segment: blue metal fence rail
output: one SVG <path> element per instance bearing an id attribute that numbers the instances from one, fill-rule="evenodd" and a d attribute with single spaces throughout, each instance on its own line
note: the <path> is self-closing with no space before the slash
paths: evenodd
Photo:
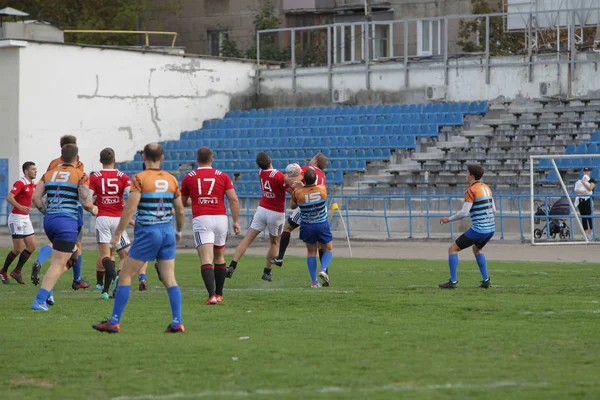
<path id="1" fill-rule="evenodd" d="M 337 202 L 347 227 L 349 236 L 356 231 L 365 232 L 358 228 L 364 218 L 383 222 L 385 229 L 382 236 L 389 238 L 432 238 L 431 224 L 435 225 L 438 219 L 455 212 L 462 207 L 463 195 L 434 195 L 428 194 L 406 195 L 338 195 L 332 194 L 329 198 L 330 205 Z M 497 237 L 504 240 L 507 235 L 517 236 L 522 240 L 531 233 L 526 227 L 531 217 L 529 209 L 529 194 L 512 195 L 502 194 L 494 196 L 497 210 L 496 219 Z M 242 225 L 249 227 L 260 196 L 255 195 L 239 197 L 244 203 L 240 213 Z M 572 213 L 567 216 L 555 216 L 547 214 L 536 218 L 540 224 L 540 229 L 546 228 L 546 235 L 550 236 L 549 228 L 552 218 L 568 220 L 572 239 L 575 228 L 575 217 Z M 536 197 L 537 204 L 548 210 L 557 199 L 563 196 L 560 194 L 544 194 Z M 6 219 L 11 209 L 5 198 L 0 198 L 0 225 L 6 225 Z M 85 212 L 85 233 L 92 234 L 93 216 Z M 36 211 L 31 214 L 32 221 L 40 230 L 43 225 L 42 215 Z M 391 224 L 396 220 L 406 220 L 406 230 L 394 230 Z M 447 237 L 452 238 L 461 233 L 453 223 L 448 226 Z M 518 220 L 518 229 L 506 227 L 507 222 Z M 593 213 L 591 219 L 595 222 L 597 218 Z M 593 239 L 597 233 L 593 228 Z M 188 217 L 192 217 L 188 210 Z"/>

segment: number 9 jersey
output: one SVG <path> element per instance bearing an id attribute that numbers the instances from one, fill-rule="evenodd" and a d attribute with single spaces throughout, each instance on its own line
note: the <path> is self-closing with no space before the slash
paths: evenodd
<path id="1" fill-rule="evenodd" d="M 131 193 L 137 192 L 141 194 L 136 221 L 136 225 L 145 226 L 167 223 L 171 223 L 173 216 L 173 209 L 174 199 L 181 195 L 176 178 L 168 172 L 161 170 L 148 169 L 136 174 L 133 178 L 131 188 Z"/>

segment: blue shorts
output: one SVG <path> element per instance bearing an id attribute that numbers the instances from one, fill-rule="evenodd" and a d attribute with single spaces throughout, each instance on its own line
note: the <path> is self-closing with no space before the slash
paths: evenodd
<path id="1" fill-rule="evenodd" d="M 170 260 L 175 259 L 176 251 L 176 244 L 175 231 L 171 223 L 165 223 L 148 226 L 136 225 L 134 231 L 134 240 L 132 244 L 128 256 L 134 259 L 141 261 Z"/>
<path id="2" fill-rule="evenodd" d="M 300 228 L 300 239 L 304 242 L 310 244 L 315 244 L 318 242 L 322 244 L 326 244 L 332 241 L 333 239 L 328 222 L 326 220 L 325 222 L 313 224 L 309 224 L 301 223 Z"/>
<path id="3" fill-rule="evenodd" d="M 77 241 L 78 233 L 78 228 L 77 219 L 60 214 L 49 214 L 44 217 L 44 229 L 48 239 L 53 243 L 55 250 L 67 252 L 71 251 Z"/>
<path id="4" fill-rule="evenodd" d="M 489 241 L 493 237 L 495 232 L 484 233 L 476 232 L 471 228 L 462 235 L 456 240 L 456 244 L 461 250 L 474 245 L 479 249 L 482 249 Z"/>
<path id="5" fill-rule="evenodd" d="M 78 227 L 82 228 L 84 224 L 83 211 L 83 207 L 78 207 L 78 218 L 77 223 L 78 221 Z"/>

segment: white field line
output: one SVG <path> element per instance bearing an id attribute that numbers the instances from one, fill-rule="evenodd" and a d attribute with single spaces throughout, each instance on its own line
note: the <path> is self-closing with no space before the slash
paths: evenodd
<path id="1" fill-rule="evenodd" d="M 530 383 L 531 382 L 515 382 L 508 381 L 504 382 L 494 382 L 486 384 L 472 384 L 450 383 L 439 385 L 431 385 L 419 386 L 399 383 L 379 386 L 361 388 L 339 387 L 327 387 L 311 389 L 304 389 L 300 388 L 294 389 L 259 390 L 253 391 L 209 391 L 190 393 L 175 393 L 160 395 L 121 396 L 112 398 L 112 400 L 159 400 L 184 399 L 225 397 L 229 398 L 236 397 L 247 397 L 293 395 L 303 395 L 337 393 L 354 393 L 359 392 L 363 393 L 382 392 L 405 392 L 428 391 L 451 390 L 464 390 L 519 387 L 544 387 L 548 385 L 547 382 Z"/>
<path id="2" fill-rule="evenodd" d="M 307 292 L 324 293 L 347 294 L 354 294 L 356 291 L 348 290 L 335 290 L 324 288 L 316 289 L 308 287 L 290 287 L 288 288 L 224 288 L 225 292 L 296 292 L 300 291 Z M 183 288 L 183 292 L 206 292 L 206 288 Z M 164 289 L 164 286 L 154 286 L 150 289 L 159 290 Z M 58 293 L 73 293 L 73 290 L 61 290 L 63 291 L 58 291 Z M 138 292 L 137 288 L 130 291 L 133 293 Z"/>

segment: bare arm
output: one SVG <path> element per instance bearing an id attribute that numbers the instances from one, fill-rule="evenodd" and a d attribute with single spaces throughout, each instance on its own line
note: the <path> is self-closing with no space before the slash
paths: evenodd
<path id="1" fill-rule="evenodd" d="M 181 200 L 182 205 L 185 207 L 191 206 L 191 203 L 190 198 L 191 197 L 182 195 L 180 198 Z"/>
<path id="2" fill-rule="evenodd" d="M 181 196 L 174 199 L 174 205 L 176 224 L 176 232 L 182 232 L 184 227 L 185 219 L 185 211 L 182 196 Z"/>
<path id="3" fill-rule="evenodd" d="M 79 185 L 78 189 L 79 195 L 79 199 L 84 209 L 94 214 L 94 209 L 95 207 L 93 203 L 92 193 L 87 185 Z"/>
<path id="4" fill-rule="evenodd" d="M 230 189 L 225 191 L 229 204 L 231 210 L 233 223 L 232 224 L 235 235 L 240 234 L 241 230 L 239 223 L 239 213 L 240 211 L 239 200 L 235 191 L 235 189 Z"/>
<path id="5" fill-rule="evenodd" d="M 10 204 L 15 208 L 21 211 L 25 212 L 29 212 L 30 208 L 26 206 L 19 204 L 15 199 L 15 195 L 11 192 L 10 191 L 6 199 L 9 204 Z"/>
<path id="6" fill-rule="evenodd" d="M 45 215 L 46 211 L 46 207 L 42 199 L 45 194 L 45 183 L 43 182 L 39 182 L 36 186 L 32 199 L 32 202 L 35 206 L 41 213 Z"/>
<path id="7" fill-rule="evenodd" d="M 292 197 L 290 204 L 291 209 L 294 209 L 298 208 L 298 205 L 294 197 Z"/>
<path id="8" fill-rule="evenodd" d="M 130 223 L 136 211 L 140 201 L 141 197 L 141 193 L 137 192 L 131 192 L 125 207 L 120 218 L 119 223 L 115 232 L 113 236 L 119 238 L 125 229 Z"/>

